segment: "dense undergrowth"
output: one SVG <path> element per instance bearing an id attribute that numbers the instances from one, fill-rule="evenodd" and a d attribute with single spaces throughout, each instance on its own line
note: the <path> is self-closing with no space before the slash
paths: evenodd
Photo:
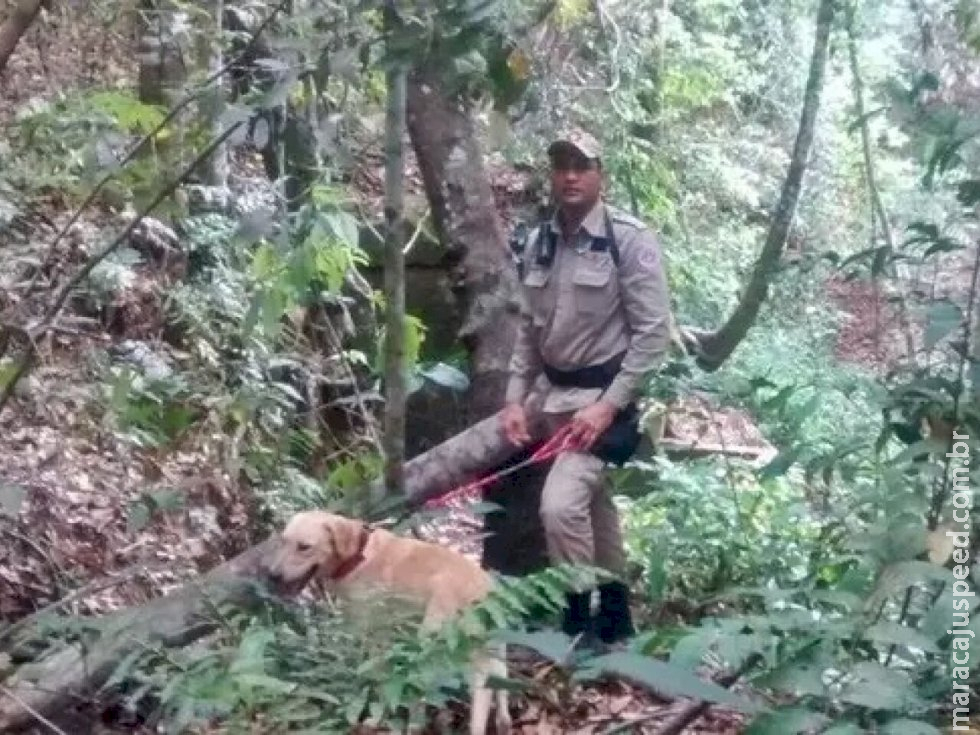
<path id="1" fill-rule="evenodd" d="M 954 667 L 952 625 L 980 634 L 975 600 L 958 596 L 947 530 L 954 529 L 950 422 L 955 419 L 977 452 L 980 415 L 964 398 L 980 371 L 955 344 L 964 306 L 907 295 L 924 340 L 923 353 L 889 365 L 850 362 L 840 335 L 845 318 L 873 319 L 872 314 L 843 314 L 826 283 L 839 277 L 879 283 L 890 293 L 906 291 L 910 279 L 894 279 L 892 266 L 927 274 L 942 254 L 965 252 L 976 232 L 976 128 L 950 108 L 931 116 L 914 94 L 897 104 L 895 88 L 908 93 L 918 68 L 872 69 L 884 108 L 875 125 L 884 145 L 879 185 L 903 235 L 897 253 L 867 230 L 868 198 L 844 68 L 831 77 L 805 202 L 793 231 L 798 245 L 776 275 L 764 312 L 733 358 L 709 375 L 691 357 L 677 357 L 651 381 L 650 395 L 744 409 L 779 453 L 764 467 L 727 457 L 672 462 L 663 453 L 641 458 L 618 476 L 641 629 L 630 660 L 569 659 L 569 641 L 554 633 L 520 631 L 524 614 L 554 615 L 565 578 L 512 582 L 482 622 L 560 664 L 547 684 L 560 713 L 573 682 L 599 678 L 602 671 L 628 673 L 662 693 L 678 675 L 706 665 L 743 673 L 770 710 L 751 722 L 750 733 L 933 733 L 950 718 L 953 681 L 975 688 L 980 663 Z M 272 530 L 295 510 L 308 507 L 357 508 L 360 489 L 381 470 L 371 422 L 356 426 L 354 441 L 331 443 L 310 419 L 323 397 L 316 386 L 354 381 L 370 386 L 366 394 L 329 396 L 334 401 L 377 407 L 379 331 L 358 324 L 358 347 L 329 351 L 294 317 L 322 297 L 344 299 L 345 273 L 366 263 L 345 186 L 334 182 L 318 187 L 311 201 L 273 233 L 243 215 L 189 213 L 176 199 L 170 210 L 180 244 L 180 272 L 165 278 L 146 269 L 146 254 L 123 248 L 89 275 L 75 305 L 100 318 L 143 278 L 160 301 L 159 332 L 170 353 L 164 368 L 102 352 L 93 356 L 92 415 L 133 450 L 164 453 L 205 436 L 218 436 L 225 470 L 246 480 L 256 500 L 256 530 Z M 613 104 L 585 117 L 600 129 L 608 122 L 616 200 L 637 207 L 662 233 L 679 322 L 714 326 L 728 315 L 753 264 L 781 178 L 803 77 L 806 23 L 790 9 L 741 12 L 734 3 L 707 2 L 676 9 L 658 145 L 635 126 L 649 113 L 643 91 L 645 49 L 603 59 L 623 76 Z M 432 641 L 378 614 L 368 635 L 331 608 L 304 610 L 269 602 L 256 609 L 214 611 L 221 624 L 207 644 L 180 651 L 143 648 L 119 666 L 102 695 L 173 733 L 196 728 L 341 731 L 367 714 L 375 724 L 420 719 L 458 696 L 467 637 L 454 628 Z M 129 145 L 159 122 L 161 112 L 117 91 L 95 89 L 22 111 L 13 129 L 15 148 L 0 150 L 4 180 L 26 195 L 55 192 L 75 202 L 104 171 L 105 147 Z M 100 200 L 103 205 L 137 204 L 169 163 L 164 155 L 127 168 Z M 466 382 L 453 367 L 418 362 L 426 324 L 415 318 L 409 354 L 415 378 L 459 390 Z M 134 514 L 135 525 L 167 517 L 169 500 L 161 495 Z M 676 693 L 735 703 L 716 689 L 676 680 Z M 892 15 L 873 6 L 883 37 L 897 36 Z M 572 11 L 568 34 L 587 34 L 589 27 Z M 539 695 L 543 683 L 527 679 L 512 686 Z M 517 160 L 528 155 L 518 134 L 508 152 Z M 653 655 L 676 667 L 664 672 Z M 11 367 L 0 361 L 0 384 Z"/>

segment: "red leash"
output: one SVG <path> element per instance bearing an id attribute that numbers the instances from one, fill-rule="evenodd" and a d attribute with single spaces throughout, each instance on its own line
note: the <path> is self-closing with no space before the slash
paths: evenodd
<path id="1" fill-rule="evenodd" d="M 581 443 L 571 437 L 572 424 L 566 424 L 553 435 L 527 459 L 517 464 L 460 486 L 426 502 L 426 507 L 444 507 L 454 500 L 463 498 L 470 499 L 475 497 L 478 491 L 504 477 L 532 465 L 548 461 L 565 451 L 574 451 L 581 448 Z"/>

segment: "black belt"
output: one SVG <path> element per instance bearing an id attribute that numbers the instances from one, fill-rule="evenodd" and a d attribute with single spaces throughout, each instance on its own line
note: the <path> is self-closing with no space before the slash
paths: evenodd
<path id="1" fill-rule="evenodd" d="M 606 388 L 610 386 L 618 373 L 626 353 L 625 351 L 602 363 L 588 366 L 573 370 L 561 370 L 545 364 L 543 368 L 546 376 L 551 384 L 560 387 L 597 388 Z"/>
<path id="2" fill-rule="evenodd" d="M 635 403 L 630 403 L 624 408 L 618 411 L 612 423 L 597 440 L 590 451 L 603 460 L 620 466 L 630 459 L 638 447 L 641 438 L 638 407 Z M 546 376 L 552 385 L 560 387 L 599 388 L 608 388 L 618 373 L 626 353 L 624 351 L 605 362 L 569 371 L 559 370 L 547 365 L 543 368 Z"/>

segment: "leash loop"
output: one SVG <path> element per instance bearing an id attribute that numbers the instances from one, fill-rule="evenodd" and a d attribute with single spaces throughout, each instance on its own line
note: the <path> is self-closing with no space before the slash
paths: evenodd
<path id="1" fill-rule="evenodd" d="M 455 498 L 460 497 L 471 497 L 484 487 L 498 480 L 523 468 L 548 461 L 567 451 L 576 451 L 582 448 L 581 440 L 576 438 L 572 433 L 573 426 L 569 423 L 564 425 L 558 430 L 527 459 L 513 466 L 496 472 L 462 485 L 426 502 L 425 507 L 445 507 Z"/>

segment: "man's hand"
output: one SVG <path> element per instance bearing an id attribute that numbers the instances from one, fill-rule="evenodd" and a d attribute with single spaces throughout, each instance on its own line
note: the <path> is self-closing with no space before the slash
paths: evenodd
<path id="1" fill-rule="evenodd" d="M 519 403 L 508 403 L 503 410 L 501 416 L 502 428 L 507 439 L 516 446 L 523 446 L 531 442 L 531 438 L 528 430 L 526 413 L 523 405 Z"/>
<path id="2" fill-rule="evenodd" d="M 578 411 L 572 418 L 570 435 L 574 440 L 578 441 L 584 450 L 590 449 L 599 437 L 613 422 L 617 409 L 611 402 L 600 400 Z"/>

